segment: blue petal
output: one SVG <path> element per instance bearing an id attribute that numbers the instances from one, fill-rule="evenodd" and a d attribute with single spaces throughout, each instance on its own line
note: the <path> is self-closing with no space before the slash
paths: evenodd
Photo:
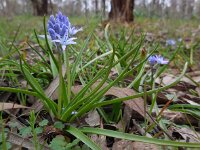
<path id="1" fill-rule="evenodd" d="M 156 62 L 156 56 L 150 56 L 148 59 L 149 63 L 152 65 L 154 65 Z"/>
<path id="2" fill-rule="evenodd" d="M 62 17 L 64 18 L 63 22 L 68 28 L 69 25 L 69 21 L 68 17 L 64 16 Z"/>
<path id="3" fill-rule="evenodd" d="M 55 40 L 56 39 L 56 35 L 54 30 L 51 28 L 48 29 L 49 35 L 50 35 L 52 40 Z"/>
<path id="4" fill-rule="evenodd" d="M 51 15 L 49 21 L 53 23 L 54 25 L 55 23 L 55 19 L 53 15 Z"/>
<path id="5" fill-rule="evenodd" d="M 60 34 L 60 27 L 58 23 L 57 22 L 54 26 L 54 29 L 57 34 Z"/>
<path id="6" fill-rule="evenodd" d="M 63 25 L 62 30 L 61 28 L 60 36 L 63 37 L 67 32 L 66 33 L 67 29 L 66 25 Z"/>
<path id="7" fill-rule="evenodd" d="M 47 28 L 49 29 L 50 28 L 54 29 L 54 26 L 52 22 L 50 21 L 49 20 Z"/>
<path id="8" fill-rule="evenodd" d="M 71 27 L 70 29 L 69 27 L 69 34 L 71 35 L 75 35 L 77 32 L 82 31 L 82 28 L 76 29 L 75 27 Z"/>

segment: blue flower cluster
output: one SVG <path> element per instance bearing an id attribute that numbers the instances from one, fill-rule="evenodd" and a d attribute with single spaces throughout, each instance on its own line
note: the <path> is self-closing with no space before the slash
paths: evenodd
<path id="1" fill-rule="evenodd" d="M 148 59 L 148 60 L 150 64 L 151 65 L 155 65 L 157 63 L 158 64 L 162 64 L 160 65 L 164 64 L 168 64 L 169 61 L 164 59 L 162 56 L 156 55 L 152 55 L 154 56 L 150 56 Z"/>
<path id="2" fill-rule="evenodd" d="M 78 29 L 77 29 L 73 26 L 71 24 L 68 18 L 60 12 L 58 12 L 55 18 L 52 14 L 48 22 L 48 27 L 47 27 L 49 35 L 50 35 L 52 42 L 54 42 L 56 46 L 61 45 L 63 51 L 65 50 L 67 45 L 74 44 L 76 44 L 77 43 L 73 40 L 77 39 L 73 37 L 77 32 L 82 31 L 82 28 Z"/>
<path id="3" fill-rule="evenodd" d="M 169 39 L 167 40 L 166 41 L 166 45 L 169 46 L 176 46 L 176 41 L 173 39 Z"/>

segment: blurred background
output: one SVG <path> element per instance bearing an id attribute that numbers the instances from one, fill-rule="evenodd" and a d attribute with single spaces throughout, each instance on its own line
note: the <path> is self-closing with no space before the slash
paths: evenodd
<path id="1" fill-rule="evenodd" d="M 152 18 L 155 17 L 167 18 L 200 19 L 200 0 L 122 0 L 64 0 L 0 0 L 0 17 L 11 17 L 15 15 L 19 15 L 26 14 L 31 15 L 42 16 L 45 14 L 50 14 L 58 11 L 56 10 L 61 10 L 69 16 L 84 16 L 88 17 L 92 15 L 96 15 L 100 16 L 105 19 L 109 18 L 113 18 L 117 13 L 123 10 L 123 12 L 128 9 L 133 11 L 135 17 L 139 16 Z M 124 19 L 127 21 L 133 21 L 133 17 L 128 19 Z"/>
<path id="2" fill-rule="evenodd" d="M 83 27 L 84 31 L 80 33 L 81 39 L 85 39 L 86 35 L 87 35 L 94 30 L 99 37 L 102 37 L 105 25 L 109 22 L 114 26 L 116 32 L 121 31 L 121 29 L 125 29 L 129 31 L 134 30 L 134 35 L 139 35 L 144 32 L 149 42 L 159 41 L 164 44 L 167 38 L 175 40 L 182 39 L 191 45 L 190 43 L 199 42 L 200 27 L 199 23 L 200 15 L 200 0 L 0 0 L 0 50 L 3 49 L 3 45 L 7 45 L 15 39 L 15 41 L 23 42 L 29 40 L 33 41 L 35 36 L 33 30 L 35 29 L 38 34 L 43 34 L 43 17 L 44 15 L 48 16 L 56 13 L 61 10 L 64 15 L 68 16 L 73 25 Z"/>

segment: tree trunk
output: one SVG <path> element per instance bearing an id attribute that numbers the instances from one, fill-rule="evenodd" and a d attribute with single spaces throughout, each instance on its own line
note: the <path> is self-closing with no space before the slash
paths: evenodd
<path id="1" fill-rule="evenodd" d="M 119 21 L 132 22 L 134 19 L 133 11 L 134 7 L 134 0 L 111 0 L 111 10 L 109 14 L 109 18 L 115 20 L 115 21 Z"/>
<path id="2" fill-rule="evenodd" d="M 177 1 L 171 0 L 170 3 L 171 1 L 171 5 L 170 16 L 171 16 L 175 18 L 177 18 Z"/>
<path id="3" fill-rule="evenodd" d="M 200 1 L 196 1 L 197 11 L 196 9 L 196 14 L 199 19 L 200 19 Z"/>
<path id="4" fill-rule="evenodd" d="M 104 18 L 106 14 L 106 7 L 105 0 L 102 0 L 102 3 L 103 13 Z"/>
<path id="5" fill-rule="evenodd" d="M 98 15 L 98 0 L 95 0 L 95 14 Z"/>
<path id="6" fill-rule="evenodd" d="M 85 12 L 85 16 L 88 17 L 88 4 L 87 0 L 84 0 L 84 6 Z"/>
<path id="7" fill-rule="evenodd" d="M 33 7 L 33 14 L 39 16 L 47 15 L 48 13 L 48 0 L 31 0 Z"/>
<path id="8" fill-rule="evenodd" d="M 182 18 L 185 18 L 186 14 L 187 1 L 186 0 L 182 0 L 181 5 L 181 12 Z"/>
<path id="9" fill-rule="evenodd" d="M 194 0 L 187 0 L 186 9 L 186 18 L 190 19 L 191 17 L 192 19 L 194 8 Z"/>

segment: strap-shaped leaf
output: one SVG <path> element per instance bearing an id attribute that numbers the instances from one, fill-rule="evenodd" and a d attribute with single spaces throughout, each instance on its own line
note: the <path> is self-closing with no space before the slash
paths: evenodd
<path id="1" fill-rule="evenodd" d="M 111 137 L 115 137 L 116 138 L 128 140 L 149 143 L 161 145 L 171 146 L 180 147 L 187 147 L 196 148 L 200 148 L 200 144 L 198 143 L 192 143 L 180 142 L 165 140 L 158 139 L 142 136 L 131 134 L 115 131 L 105 129 L 95 128 L 90 128 L 86 127 L 81 129 L 80 130 L 85 133 L 89 133 L 103 135 Z"/>
<path id="2" fill-rule="evenodd" d="M 91 139 L 78 129 L 74 127 L 70 126 L 67 130 L 67 132 L 68 132 L 74 136 L 78 139 L 79 139 L 89 147 L 93 150 L 101 150 L 99 146 L 94 143 Z"/>
<path id="3" fill-rule="evenodd" d="M 44 91 L 40 85 L 36 80 L 31 74 L 28 69 L 21 64 L 21 68 L 24 75 L 28 82 L 35 92 L 39 93 L 37 94 L 42 98 L 40 99 L 49 110 L 52 110 L 53 113 L 56 114 L 56 103 L 51 100 L 47 97 L 46 96 L 44 92 Z"/>

